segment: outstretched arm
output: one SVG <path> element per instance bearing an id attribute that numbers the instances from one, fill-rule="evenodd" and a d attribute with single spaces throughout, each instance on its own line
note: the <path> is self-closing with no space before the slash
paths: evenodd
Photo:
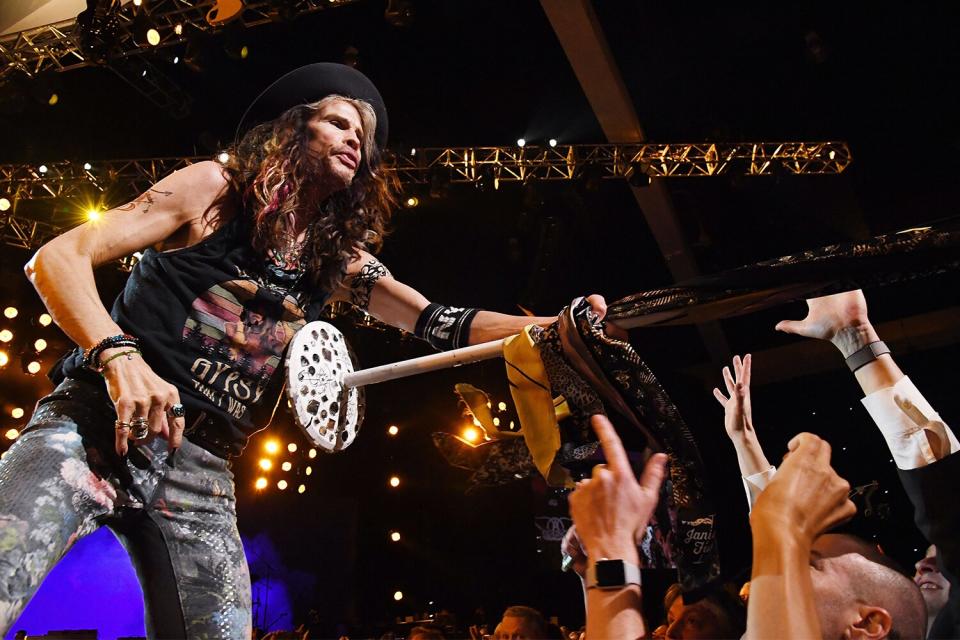
<path id="1" fill-rule="evenodd" d="M 426 297 L 411 287 L 395 279 L 386 267 L 370 254 L 361 250 L 357 258 L 348 266 L 346 278 L 338 291 L 331 297 L 331 301 L 346 301 L 369 313 L 379 320 L 406 331 L 413 333 L 422 314 L 431 303 Z M 538 317 L 502 314 L 479 309 L 468 322 L 467 344 L 477 344 L 507 337 L 518 333 L 531 324 L 547 325 L 555 321 L 556 317 Z M 606 305 L 601 296 L 592 296 L 588 299 L 601 318 L 606 312 Z"/>

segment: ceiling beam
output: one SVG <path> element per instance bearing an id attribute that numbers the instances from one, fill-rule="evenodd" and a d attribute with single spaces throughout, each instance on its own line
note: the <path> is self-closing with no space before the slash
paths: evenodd
<path id="1" fill-rule="evenodd" d="M 629 94 L 593 8 L 590 0 L 541 0 L 541 4 L 564 50 L 608 141 L 613 142 L 644 142 L 646 137 Z M 686 239 L 666 188 L 662 181 L 654 178 L 648 187 L 630 187 L 675 282 L 699 276 L 699 269 L 694 255 Z M 725 360 L 729 353 L 729 346 L 718 323 L 709 323 L 697 326 L 708 352 L 715 363 Z"/>

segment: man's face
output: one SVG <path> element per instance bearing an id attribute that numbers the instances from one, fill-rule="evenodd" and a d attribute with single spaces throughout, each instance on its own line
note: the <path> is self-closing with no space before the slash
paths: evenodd
<path id="1" fill-rule="evenodd" d="M 925 556 L 915 564 L 916 572 L 913 579 L 920 589 L 927 607 L 928 615 L 935 616 L 945 605 L 949 596 L 949 583 L 940 572 L 937 563 L 937 554 L 935 545 L 930 545 Z"/>
<path id="2" fill-rule="evenodd" d="M 714 603 L 707 600 L 703 600 L 687 605 L 683 605 L 682 598 L 678 598 L 668 613 L 668 626 L 665 637 L 669 640 L 705 640 L 729 637 L 731 633 L 726 614 Z M 671 620 L 670 614 L 678 602 L 681 607 L 679 613 Z"/>
<path id="3" fill-rule="evenodd" d="M 356 175 L 362 160 L 362 146 L 363 134 L 361 117 L 356 108 L 348 102 L 340 100 L 334 100 L 323 105 L 313 116 L 308 123 L 310 138 L 308 145 L 323 174 L 321 179 L 328 181 L 334 188 L 341 189 L 348 187 Z"/>
<path id="4" fill-rule="evenodd" d="M 494 635 L 494 640 L 536 640 L 538 637 L 522 617 L 508 616 L 504 616 L 496 628 Z"/>

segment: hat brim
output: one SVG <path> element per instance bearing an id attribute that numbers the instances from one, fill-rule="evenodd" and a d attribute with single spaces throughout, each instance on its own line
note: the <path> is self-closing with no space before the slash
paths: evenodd
<path id="1" fill-rule="evenodd" d="M 289 109 L 298 105 L 312 103 L 334 94 L 365 101 L 371 105 L 376 115 L 377 125 L 374 137 L 378 148 L 383 149 L 387 143 L 388 121 L 386 108 L 381 95 L 374 84 L 361 72 L 351 67 L 337 63 L 321 62 L 303 66 L 289 72 L 274 82 L 254 100 L 243 115 L 237 128 L 236 139 L 240 140 L 244 134 L 258 124 L 275 119 Z"/>

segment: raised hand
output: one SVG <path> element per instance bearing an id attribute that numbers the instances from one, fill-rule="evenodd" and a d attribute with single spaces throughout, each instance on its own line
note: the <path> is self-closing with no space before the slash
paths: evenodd
<path id="1" fill-rule="evenodd" d="M 575 526 L 571 526 L 564 535 L 560 545 L 561 553 L 565 558 L 569 556 L 571 563 L 569 567 L 583 579 L 587 568 L 587 557 L 579 537 L 577 534 Z"/>
<path id="2" fill-rule="evenodd" d="M 638 533 L 645 529 L 657 505 L 660 486 L 665 475 L 666 455 L 661 453 L 653 455 L 647 462 L 639 482 L 635 477 L 625 450 L 610 421 L 604 415 L 593 415 L 591 423 L 600 441 L 607 463 L 595 467 L 591 478 L 580 481 L 569 497 L 570 511 L 580 539 L 589 556 L 622 559 L 636 563 L 638 554 L 636 544 Z"/>
<path id="3" fill-rule="evenodd" d="M 745 432 L 753 431 L 752 414 L 750 395 L 750 383 L 752 360 L 751 354 L 746 354 L 741 361 L 740 355 L 735 355 L 732 362 L 733 366 L 733 375 L 728 367 L 723 368 L 722 373 L 728 396 L 724 395 L 718 388 L 713 388 L 713 395 L 724 408 L 725 418 L 724 423 L 727 434 L 732 439 L 743 436 Z"/>
<path id="4" fill-rule="evenodd" d="M 756 434 L 752 420 L 752 413 L 750 389 L 752 362 L 752 355 L 746 354 L 741 361 L 740 356 L 734 356 L 732 363 L 733 367 L 733 375 L 728 367 L 724 367 L 722 372 L 728 396 L 724 395 L 718 388 L 714 388 L 713 394 L 724 409 L 724 427 L 735 448 L 742 477 L 748 477 L 770 469 L 770 465 L 763 451 Z"/>
<path id="5" fill-rule="evenodd" d="M 850 484 L 838 475 L 830 465 L 831 447 L 827 442 L 810 433 L 801 433 L 794 437 L 788 445 L 789 451 L 774 478 L 758 498 L 751 513 L 751 524 L 753 528 L 793 537 L 803 544 L 809 545 L 823 532 L 851 518 L 857 512 L 855 507 L 848 497 Z"/>
<path id="6" fill-rule="evenodd" d="M 858 349 L 879 339 L 868 318 L 866 299 L 861 290 L 856 290 L 807 300 L 808 310 L 807 316 L 802 320 L 783 320 L 774 327 L 777 331 L 830 341 L 847 357 Z"/>

